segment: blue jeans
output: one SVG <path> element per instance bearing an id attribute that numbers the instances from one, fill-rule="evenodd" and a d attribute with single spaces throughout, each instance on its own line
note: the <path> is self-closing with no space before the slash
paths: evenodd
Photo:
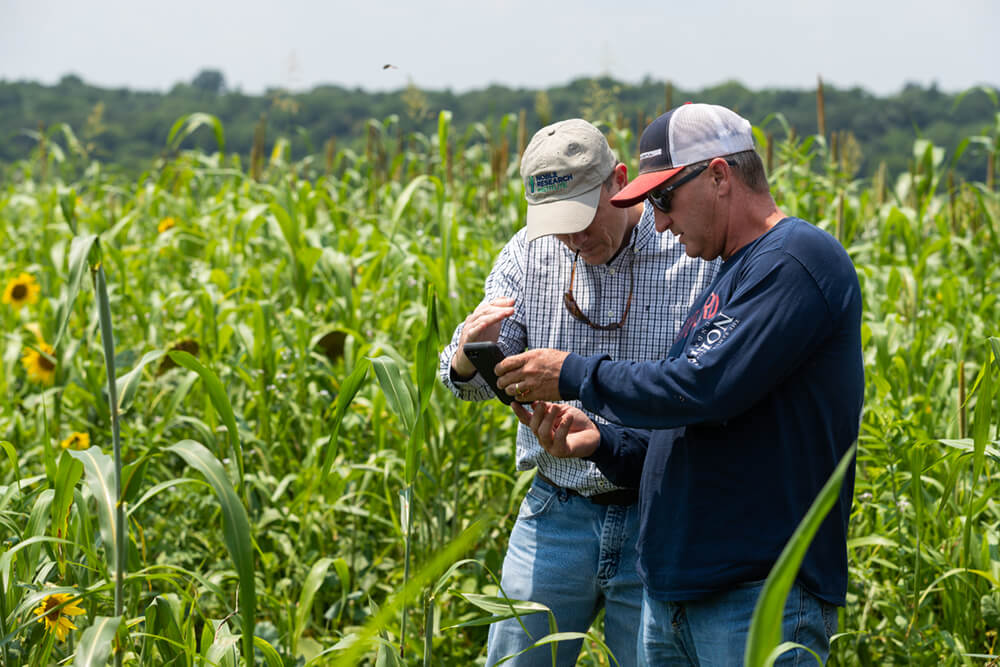
<path id="1" fill-rule="evenodd" d="M 647 591 L 643 597 L 642 628 L 639 640 L 640 664 L 649 666 L 686 665 L 705 667 L 743 665 L 744 653 L 753 610 L 764 583 L 756 580 L 700 600 L 681 602 L 667 602 L 650 598 Z M 837 630 L 837 608 L 815 597 L 794 583 L 786 601 L 782 627 L 782 641 L 791 641 L 807 646 L 817 653 L 825 663 L 829 653 L 829 639 Z M 800 648 L 781 654 L 775 665 L 816 665 L 816 659 L 809 653 Z"/>
<path id="2" fill-rule="evenodd" d="M 510 599 L 535 601 L 546 605 L 554 614 L 559 632 L 586 632 L 603 606 L 605 610 L 605 640 L 622 667 L 633 667 L 636 663 L 636 636 L 641 614 L 642 586 L 636 571 L 637 506 L 599 505 L 536 478 L 523 501 L 511 534 L 500 580 L 504 591 Z M 530 638 L 515 618 L 493 624 L 489 632 L 487 666 L 520 651 L 550 633 L 547 613 L 536 613 L 521 617 Z M 503 664 L 515 667 L 552 666 L 551 643 L 533 649 Z M 556 666 L 574 666 L 583 640 L 558 642 Z"/>

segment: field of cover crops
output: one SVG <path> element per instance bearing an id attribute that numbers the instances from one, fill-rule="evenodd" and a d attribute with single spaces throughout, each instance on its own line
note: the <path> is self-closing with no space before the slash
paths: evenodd
<path id="1" fill-rule="evenodd" d="M 87 157 L 69 128 L 59 125 L 41 137 L 31 159 L 0 167 L 0 357 L 0 665 L 395 665 L 467 665 L 482 661 L 488 618 L 511 611 L 496 601 L 498 571 L 508 532 L 531 474 L 513 472 L 513 416 L 500 402 L 458 403 L 435 378 L 437 355 L 455 325 L 479 302 L 483 281 L 499 248 L 524 222 L 517 152 L 531 132 L 514 115 L 457 134 L 444 111 L 436 135 L 403 134 L 396 118 L 370 122 L 363 149 L 293 159 L 284 140 L 256 149 L 248 165 L 225 149 L 224 129 L 214 117 L 196 114 L 178 120 L 164 153 L 140 178 L 126 179 Z M 994 178 L 1000 135 L 1000 114 L 953 153 L 917 140 L 909 172 L 855 180 L 856 157 L 822 135 L 794 138 L 776 117 L 757 133 L 780 207 L 836 234 L 856 263 L 865 299 L 863 335 L 867 382 L 850 537 L 850 587 L 830 665 L 995 665 L 1000 621 L 1000 340 L 1000 198 Z M 612 143 L 635 170 L 634 130 L 607 128 Z M 615 664 L 600 645 L 600 625 L 586 642 L 581 665 Z M 990 165 L 985 182 L 961 183 L 952 167 L 965 160 Z M 186 149 L 192 132 L 214 135 L 218 150 L 208 153 Z M 770 651 L 765 617 L 759 636 Z"/>

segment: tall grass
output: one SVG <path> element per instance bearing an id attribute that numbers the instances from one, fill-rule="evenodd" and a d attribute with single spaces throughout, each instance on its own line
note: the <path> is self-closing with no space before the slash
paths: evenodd
<path id="1" fill-rule="evenodd" d="M 177 120 L 167 151 L 134 183 L 113 178 L 100 163 L 83 164 L 53 136 L 34 158 L 9 167 L 0 194 L 0 279 L 28 272 L 39 281 L 39 299 L 17 309 L 4 303 L 0 419 L 0 524 L 0 650 L 5 665 L 43 664 L 75 657 L 76 664 L 251 664 L 473 664 L 484 648 L 486 612 L 471 602 L 500 597 L 494 579 L 528 474 L 513 472 L 513 418 L 500 404 L 462 404 L 436 385 L 436 352 L 453 327 L 476 305 L 495 253 L 523 222 L 525 210 L 514 151 L 529 131 L 515 115 L 458 132 L 445 112 L 434 135 L 401 135 L 395 118 L 368 123 L 363 152 L 341 147 L 323 156 L 292 157 L 280 136 L 245 169 L 238 155 L 225 153 L 224 129 L 213 117 L 197 114 Z M 798 139 L 777 115 L 757 132 L 781 207 L 835 233 L 858 266 L 865 302 L 863 330 L 867 383 L 850 538 L 850 590 L 830 664 L 977 664 L 994 658 L 1000 605 L 997 397 L 998 194 L 987 183 L 963 183 L 953 173 L 957 161 L 995 155 L 1000 126 L 994 119 L 955 156 L 918 141 L 909 172 L 866 183 L 854 178 L 851 162 L 819 135 Z M 62 642 L 31 613 L 52 592 L 72 592 L 85 610 Z M 51 385 L 31 379 L 20 360 L 44 342 L 53 345 Z M 184 140 L 194 132 L 214 132 L 219 150 L 211 155 L 184 149 Z M 632 164 L 635 135 L 615 122 L 605 127 Z M 585 641 L 583 664 L 610 664 L 595 636 Z M 89 435 L 89 450 L 64 454 L 59 445 L 75 432 Z M 101 275 L 96 291 L 82 285 L 88 270 Z"/>

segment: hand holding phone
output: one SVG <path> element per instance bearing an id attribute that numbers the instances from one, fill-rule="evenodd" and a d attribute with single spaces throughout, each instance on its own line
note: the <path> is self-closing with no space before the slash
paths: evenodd
<path id="1" fill-rule="evenodd" d="M 498 387 L 494 367 L 506 357 L 495 342 L 481 341 L 483 342 L 468 342 L 464 344 L 463 351 L 468 359 L 472 362 L 478 372 L 487 382 L 493 390 L 496 396 L 504 403 L 508 405 L 514 400 L 513 396 L 508 395 L 504 390 Z"/>

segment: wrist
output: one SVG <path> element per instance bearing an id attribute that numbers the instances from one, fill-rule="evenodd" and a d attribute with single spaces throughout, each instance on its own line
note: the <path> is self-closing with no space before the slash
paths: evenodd
<path id="1" fill-rule="evenodd" d="M 452 361 L 451 370 L 452 380 L 464 382 L 473 378 L 477 372 L 476 368 L 466 358 L 465 365 L 463 365 L 456 354 Z"/>

